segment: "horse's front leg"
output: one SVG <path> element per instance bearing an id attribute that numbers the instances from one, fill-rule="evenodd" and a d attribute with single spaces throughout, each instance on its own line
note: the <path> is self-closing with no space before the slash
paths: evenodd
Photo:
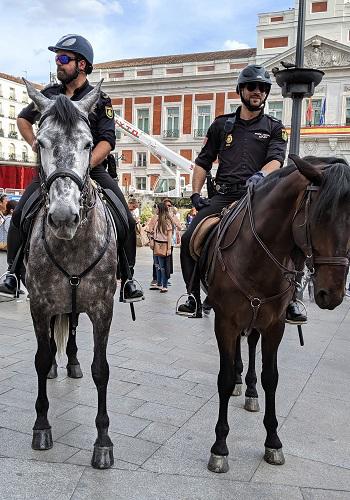
<path id="1" fill-rule="evenodd" d="M 235 369 L 234 364 L 236 343 L 239 332 L 234 332 L 232 322 L 229 317 L 223 317 L 222 312 L 220 318 L 216 313 L 215 320 L 215 330 L 220 356 L 220 370 L 218 375 L 219 409 L 219 415 L 215 430 L 216 434 L 216 440 L 211 449 L 211 456 L 208 465 L 208 469 L 213 472 L 220 473 L 228 472 L 229 467 L 227 457 L 229 453 L 226 442 L 226 439 L 229 432 L 229 428 L 227 416 L 229 399 L 233 392 L 235 385 Z"/>
<path id="2" fill-rule="evenodd" d="M 55 340 L 54 331 L 54 326 L 55 318 L 54 316 L 51 320 L 50 325 L 51 336 L 50 341 L 50 348 L 52 355 L 52 365 L 49 372 L 47 376 L 48 379 L 52 379 L 57 378 L 58 374 L 57 368 L 58 368 L 56 357 L 57 348 Z"/>
<path id="3" fill-rule="evenodd" d="M 37 341 L 37 350 L 35 358 L 35 366 L 38 378 L 38 394 L 35 407 L 37 416 L 33 429 L 33 433 L 32 448 L 36 450 L 46 450 L 52 448 L 53 444 L 52 438 L 51 429 L 47 416 L 49 406 L 49 402 L 47 396 L 47 377 L 52 365 L 52 353 L 50 347 L 50 317 L 42 314 L 42 310 L 37 314 L 32 312 L 33 323 Z"/>
<path id="4" fill-rule="evenodd" d="M 69 321 L 69 333 L 66 350 L 68 361 L 66 368 L 67 368 L 67 373 L 68 377 L 73 378 L 82 378 L 83 374 L 81 369 L 80 364 L 77 358 L 77 352 L 78 350 L 76 342 L 76 334 L 73 333 L 71 316 L 70 314 Z"/>
<path id="5" fill-rule="evenodd" d="M 282 449 L 282 444 L 277 433 L 278 422 L 276 416 L 275 399 L 275 395 L 278 382 L 277 353 L 280 342 L 283 336 L 285 325 L 283 321 L 264 331 L 262 338 L 262 372 L 261 379 L 265 394 L 265 406 L 264 425 L 266 429 L 267 435 L 265 442 L 265 453 L 264 458 L 269 464 L 278 465 L 282 465 L 285 461 Z"/>
<path id="6" fill-rule="evenodd" d="M 96 386 L 98 394 L 98 412 L 95 421 L 98 435 L 94 445 L 94 450 L 91 463 L 94 468 L 101 469 L 106 469 L 111 467 L 114 463 L 113 452 L 113 444 L 108 434 L 109 420 L 106 404 L 106 395 L 109 376 L 109 367 L 106 356 L 107 343 L 113 311 L 113 306 L 112 299 L 109 304 L 105 299 L 102 303 L 103 311 L 96 311 L 89 316 L 93 324 L 94 344 L 94 354 L 93 361 L 91 366 L 92 376 Z"/>
<path id="7" fill-rule="evenodd" d="M 247 388 L 245 394 L 245 403 L 244 408 L 248 411 L 252 412 L 256 412 L 260 411 L 258 399 L 258 394 L 256 388 L 257 379 L 255 366 L 256 358 L 256 348 L 260 335 L 257 330 L 253 329 L 248 337 L 249 363 L 247 373 L 245 379 L 246 384 Z"/>
<path id="8" fill-rule="evenodd" d="M 238 335 L 236 343 L 235 358 L 235 363 L 234 361 L 235 369 L 235 386 L 233 391 L 232 396 L 240 396 L 242 393 L 242 380 L 243 364 L 241 354 L 241 335 Z"/>

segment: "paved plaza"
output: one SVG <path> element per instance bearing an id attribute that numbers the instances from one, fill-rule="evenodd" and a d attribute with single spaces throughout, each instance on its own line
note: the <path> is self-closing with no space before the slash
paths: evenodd
<path id="1" fill-rule="evenodd" d="M 231 431 L 228 438 L 230 471 L 226 474 L 216 475 L 206 470 L 218 411 L 216 383 L 218 359 L 212 316 L 195 320 L 174 315 L 176 299 L 184 290 L 178 263 L 178 248 L 175 255 L 176 269 L 168 295 L 148 290 L 152 269 L 151 252 L 147 247 L 138 250 L 137 276 L 147 290 L 146 301 L 136 304 L 137 321 L 132 323 L 127 305 L 116 303 L 108 350 L 110 373 L 108 404 L 111 437 L 114 443 L 115 464 L 111 470 L 97 471 L 90 467 L 91 451 L 96 435 L 94 420 L 96 415 L 97 395 L 90 371 L 92 356 L 92 329 L 87 317 L 82 316 L 78 330 L 79 359 L 85 376 L 79 380 L 67 379 L 64 359 L 59 360 L 59 377 L 48 381 L 50 404 L 49 416 L 55 445 L 50 451 L 32 451 L 31 446 L 32 427 L 35 419 L 36 377 L 34 366 L 35 340 L 27 300 L 0 303 L 0 499 L 71 500 L 93 499 L 158 500 L 240 499 L 341 500 L 350 499 L 350 301 L 347 297 L 335 311 L 322 311 L 313 304 L 308 304 L 310 321 L 304 329 L 305 347 L 300 347 L 296 327 L 287 326 L 279 354 L 280 379 L 277 396 L 277 414 L 286 462 L 285 466 L 270 466 L 263 459 L 265 432 L 263 425 L 264 398 L 260 383 L 259 388 L 261 412 L 248 414 L 243 408 L 244 397 L 231 398 L 229 416 Z M 247 344 L 243 342 L 243 356 L 247 360 Z M 1 268 L 5 270 L 5 255 L 1 254 Z"/>

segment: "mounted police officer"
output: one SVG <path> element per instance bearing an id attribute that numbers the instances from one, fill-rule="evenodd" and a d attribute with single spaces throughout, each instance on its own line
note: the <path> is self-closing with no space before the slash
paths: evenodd
<path id="1" fill-rule="evenodd" d="M 128 276 L 132 276 L 136 253 L 136 241 L 135 222 L 129 210 L 123 195 L 117 184 L 105 169 L 102 163 L 115 146 L 115 135 L 114 114 L 110 98 L 107 94 L 101 92 L 100 98 L 93 113 L 90 113 L 89 118 L 94 145 L 91 156 L 90 165 L 91 169 L 90 176 L 103 188 L 107 188 L 113 191 L 123 204 L 128 215 L 129 233 L 124 246 L 125 253 L 131 270 L 126 269 L 126 258 L 121 266 L 122 284 L 126 282 L 124 289 L 124 299 L 129 302 L 139 300 L 144 296 L 136 281 L 132 280 L 127 281 Z M 74 101 L 78 101 L 94 88 L 88 83 L 87 76 L 93 71 L 93 49 L 89 41 L 80 35 L 70 34 L 64 36 L 53 46 L 48 47 L 49 50 L 56 53 L 57 77 L 61 83 L 47 86 L 42 92 L 46 97 L 54 99 L 58 94 L 64 94 Z M 27 200 L 39 187 L 39 180 L 37 177 L 27 188 L 13 214 L 12 220 L 8 235 L 8 262 L 10 270 L 22 243 L 20 227 L 22 210 Z M 41 117 L 32 102 L 20 112 L 17 121 L 18 129 L 26 142 L 32 147 L 33 151 L 37 152 L 37 142 L 33 128 L 33 124 Z M 13 274 L 7 273 L 5 280 L 0 286 L 0 293 L 15 295 L 16 287 L 16 278 Z"/>
<path id="2" fill-rule="evenodd" d="M 288 140 L 287 133 L 281 121 L 264 113 L 264 107 L 271 88 L 270 75 L 263 66 L 252 64 L 245 67 L 239 74 L 236 91 L 240 96 L 242 104 L 235 113 L 218 116 L 209 128 L 201 151 L 195 161 L 192 183 L 193 193 L 191 197 L 193 206 L 199 211 L 182 238 L 181 251 L 181 266 L 188 293 L 192 293 L 195 299 L 190 296 L 184 304 L 179 305 L 177 313 L 182 315 L 202 317 L 202 308 L 200 300 L 200 276 L 195 270 L 195 263 L 189 251 L 189 242 L 194 231 L 199 222 L 209 215 L 220 212 L 225 207 L 244 196 L 249 184 L 257 184 L 268 174 L 280 168 L 284 162 Z M 215 195 L 210 199 L 201 197 L 201 190 L 214 161 L 218 158 L 219 163 L 215 181 Z M 287 321 L 305 322 L 306 318 L 300 311 L 297 303 L 293 302 L 288 306 Z"/>

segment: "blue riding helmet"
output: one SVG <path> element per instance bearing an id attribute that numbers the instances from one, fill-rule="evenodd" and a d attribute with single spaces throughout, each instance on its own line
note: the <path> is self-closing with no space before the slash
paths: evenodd
<path id="1" fill-rule="evenodd" d="M 88 63 L 92 66 L 94 56 L 93 49 L 90 43 L 87 39 L 80 35 L 74 34 L 69 34 L 62 36 L 54 46 L 50 46 L 47 48 L 51 51 L 56 52 L 59 50 L 66 50 L 75 53 L 79 54 L 84 57 Z"/>

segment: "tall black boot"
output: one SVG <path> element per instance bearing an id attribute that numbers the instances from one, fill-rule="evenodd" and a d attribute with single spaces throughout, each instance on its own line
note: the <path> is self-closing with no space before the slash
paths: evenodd
<path id="1" fill-rule="evenodd" d="M 16 293 L 20 286 L 20 278 L 18 274 L 18 268 L 21 264 L 21 262 L 18 262 L 18 267 L 16 264 L 16 258 L 19 251 L 23 242 L 20 230 L 14 224 L 12 220 L 11 221 L 8 232 L 7 243 L 7 254 L 8 270 L 5 277 L 4 281 L 0 285 L 0 294 L 4 294 L 6 296 L 14 296 Z M 23 291 L 19 291 L 19 293 L 23 293 Z"/>
<path id="2" fill-rule="evenodd" d="M 122 247 L 119 251 L 121 278 L 121 286 L 119 302 L 125 302 L 130 303 L 139 301 L 144 300 L 144 296 L 143 291 L 137 281 L 133 279 L 134 270 L 133 266 L 130 266 L 127 257 L 123 248 Z"/>

